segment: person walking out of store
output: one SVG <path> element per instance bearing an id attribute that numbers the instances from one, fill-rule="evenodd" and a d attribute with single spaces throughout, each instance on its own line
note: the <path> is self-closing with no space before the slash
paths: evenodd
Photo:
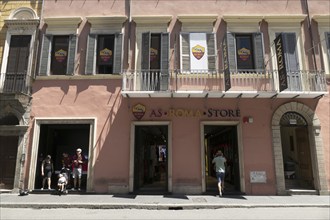
<path id="1" fill-rule="evenodd" d="M 82 151 L 79 147 L 76 151 L 76 153 L 72 158 L 73 174 L 72 172 L 74 183 L 74 188 L 72 188 L 73 190 L 76 189 L 77 185 L 77 181 L 78 183 L 78 190 L 82 189 L 81 188 L 81 183 L 82 171 L 82 167 L 85 161 L 85 158 L 83 154 L 82 156 Z"/>
<path id="2" fill-rule="evenodd" d="M 50 191 L 51 187 L 51 180 L 52 174 L 54 170 L 53 163 L 50 155 L 47 155 L 45 159 L 42 161 L 41 168 L 41 174 L 43 179 L 42 182 L 42 186 L 41 190 L 43 190 L 45 186 L 46 181 L 47 179 L 48 188 Z"/>
<path id="3" fill-rule="evenodd" d="M 215 172 L 216 170 L 216 175 L 218 182 L 218 184 L 219 196 L 222 197 L 222 194 L 224 189 L 224 185 L 225 171 L 226 159 L 223 155 L 222 151 L 218 150 L 216 154 L 214 159 L 212 160 L 212 164 L 214 164 Z"/>

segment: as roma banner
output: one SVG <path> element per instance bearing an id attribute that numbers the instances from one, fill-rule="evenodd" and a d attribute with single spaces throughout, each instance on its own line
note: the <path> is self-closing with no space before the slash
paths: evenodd
<path id="1" fill-rule="evenodd" d="M 204 33 L 190 33 L 190 67 L 192 72 L 207 71 L 208 71 L 208 56 L 207 47 L 206 34 Z"/>
<path id="2" fill-rule="evenodd" d="M 279 34 L 274 41 L 276 51 L 277 65 L 278 66 L 279 82 L 280 92 L 288 88 L 287 75 L 285 59 L 284 55 L 283 40 L 282 34 Z"/>

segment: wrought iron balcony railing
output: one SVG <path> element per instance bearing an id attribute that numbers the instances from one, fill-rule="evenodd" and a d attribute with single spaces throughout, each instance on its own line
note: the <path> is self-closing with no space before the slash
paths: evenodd
<path id="1" fill-rule="evenodd" d="M 197 92 L 220 93 L 230 92 L 245 93 L 269 93 L 272 95 L 280 93 L 278 80 L 279 76 L 277 71 L 246 71 L 230 72 L 230 81 L 231 87 L 226 91 L 224 83 L 225 81 L 224 73 L 220 71 L 201 72 L 191 72 L 176 70 L 166 72 L 161 70 L 156 71 L 127 71 L 123 73 L 123 81 L 122 92 L 123 94 L 146 93 L 161 93 L 168 92 L 173 93 L 188 92 Z M 309 92 L 323 93 L 327 93 L 327 88 L 325 75 L 323 71 L 298 71 L 287 73 L 287 80 L 288 88 L 282 92 L 285 93 L 311 93 Z"/>
<path id="2" fill-rule="evenodd" d="M 21 93 L 22 94 L 31 95 L 33 78 L 25 73 L 2 73 L 2 76 L 4 76 L 4 80 L 2 89 L 2 93 L 13 94 Z"/>

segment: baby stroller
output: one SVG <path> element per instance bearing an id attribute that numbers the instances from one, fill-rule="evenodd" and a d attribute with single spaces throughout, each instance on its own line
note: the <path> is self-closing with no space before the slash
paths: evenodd
<path id="1" fill-rule="evenodd" d="M 58 174 L 59 179 L 58 177 L 57 190 L 58 194 L 60 195 L 64 194 L 64 195 L 68 194 L 67 186 L 68 182 L 68 177 L 66 171 L 62 169 L 59 175 Z"/>

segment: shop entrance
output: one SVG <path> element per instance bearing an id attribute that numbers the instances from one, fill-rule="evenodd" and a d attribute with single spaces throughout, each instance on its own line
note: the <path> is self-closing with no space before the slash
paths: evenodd
<path id="1" fill-rule="evenodd" d="M 87 170 L 88 164 L 89 150 L 90 124 L 41 124 L 40 127 L 40 131 L 38 153 L 38 157 L 36 166 L 35 179 L 35 183 L 34 185 L 37 190 L 42 187 L 41 166 L 42 161 L 47 155 L 51 155 L 54 166 L 55 171 L 52 176 L 52 184 L 51 188 L 55 190 L 57 183 L 57 175 L 60 171 L 62 167 L 62 155 L 65 151 L 71 158 L 75 153 L 77 148 L 81 148 L 84 156 L 86 160 L 83 165 L 83 169 L 81 186 L 81 190 L 86 190 Z M 71 177 L 68 186 L 73 187 L 73 180 Z"/>
<path id="2" fill-rule="evenodd" d="M 206 193 L 210 193 L 215 194 L 218 192 L 217 181 L 215 171 L 213 166 L 212 161 L 217 150 L 221 150 L 227 160 L 227 163 L 225 179 L 225 194 L 240 194 L 241 192 L 240 186 L 239 163 L 238 143 L 237 138 L 237 126 L 231 125 L 227 126 L 219 125 L 204 125 L 204 139 L 205 161 L 205 171 Z"/>
<path id="3" fill-rule="evenodd" d="M 141 193 L 163 193 L 168 191 L 167 177 L 168 177 L 168 125 L 135 125 L 134 160 L 134 192 Z"/>
<path id="4" fill-rule="evenodd" d="M 286 190 L 293 189 L 314 189 L 314 182 L 312 169 L 311 154 L 308 135 L 308 130 L 307 123 L 303 117 L 297 113 L 292 112 L 288 112 L 282 116 L 281 121 L 281 137 L 283 160 L 284 168 L 285 184 Z"/>

